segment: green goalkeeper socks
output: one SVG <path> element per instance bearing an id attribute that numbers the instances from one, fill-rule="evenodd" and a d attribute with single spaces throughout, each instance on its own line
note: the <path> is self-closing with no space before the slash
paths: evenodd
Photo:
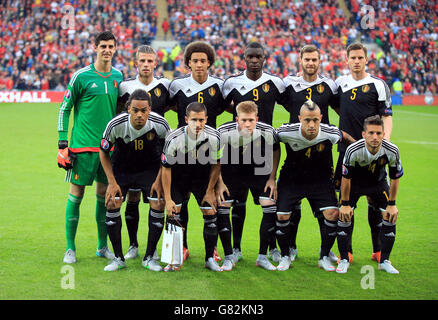
<path id="1" fill-rule="evenodd" d="M 82 199 L 82 197 L 77 197 L 69 193 L 67 202 L 65 218 L 66 235 L 67 245 L 67 250 L 70 249 L 75 251 L 75 237 L 77 229 L 79 217 L 79 210 Z"/>
<path id="2" fill-rule="evenodd" d="M 98 248 L 99 250 L 107 246 L 107 229 L 105 221 L 106 221 L 106 212 L 107 210 L 105 206 L 105 198 L 98 195 L 96 195 L 97 200 L 96 203 L 96 207 L 95 216 L 97 225 L 98 241 Z"/>

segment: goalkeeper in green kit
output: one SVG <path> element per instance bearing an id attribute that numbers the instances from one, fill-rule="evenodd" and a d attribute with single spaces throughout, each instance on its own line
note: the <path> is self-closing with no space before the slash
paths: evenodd
<path id="1" fill-rule="evenodd" d="M 110 31 L 103 31 L 96 36 L 95 45 L 96 58 L 94 63 L 75 72 L 71 78 L 62 103 L 59 110 L 58 123 L 58 166 L 67 170 L 66 179 L 70 184 L 65 216 L 67 245 L 63 263 L 76 263 L 76 256 L 75 237 L 79 219 L 79 209 L 85 190 L 85 186 L 92 185 L 96 180 L 96 207 L 95 216 L 97 225 L 98 237 L 97 256 L 113 259 L 114 256 L 107 246 L 107 231 L 105 221 L 106 217 L 105 196 L 107 185 L 106 175 L 100 163 L 99 152 L 102 135 L 109 121 L 115 116 L 119 84 L 123 79 L 122 73 L 116 69 L 112 67 L 112 59 L 116 51 L 116 38 Z M 74 119 L 73 127 L 69 141 L 68 136 L 69 120 L 72 110 Z"/>

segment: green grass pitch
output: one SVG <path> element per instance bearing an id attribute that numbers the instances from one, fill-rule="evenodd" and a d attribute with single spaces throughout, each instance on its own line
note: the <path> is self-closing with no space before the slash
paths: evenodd
<path id="1" fill-rule="evenodd" d="M 58 104 L 0 104 L 0 293 L 0 299 L 76 299 L 217 300 L 263 300 L 390 299 L 438 299 L 438 279 L 437 272 L 438 250 L 437 173 L 438 145 L 438 107 L 394 107 L 394 128 L 391 140 L 399 146 L 405 174 L 401 181 L 397 202 L 400 214 L 397 224 L 397 236 L 391 259 L 400 274 L 391 275 L 377 270 L 377 264 L 371 260 L 371 243 L 365 199 L 361 199 L 357 210 L 353 244 L 355 252 L 353 262 L 347 274 L 327 273 L 317 267 L 320 239 L 317 221 L 312 216 L 307 201 L 303 201 L 303 212 L 297 240 L 299 257 L 290 270 L 283 272 L 269 272 L 255 266 L 258 249 L 258 228 L 262 212 L 249 198 L 242 247 L 244 258 L 231 272 L 214 273 L 203 267 L 204 251 L 201 214 L 192 198 L 190 205 L 190 215 L 188 239 L 191 256 L 180 272 L 168 273 L 147 271 L 140 264 L 145 250 L 147 235 L 147 205 L 141 204 L 139 232 L 140 258 L 128 261 L 126 269 L 110 273 L 102 271 L 107 261 L 95 256 L 97 241 L 94 217 L 95 197 L 95 186 L 87 188 L 81 209 L 77 238 L 77 263 L 67 270 L 62 262 L 65 249 L 64 213 L 69 185 L 63 181 L 65 172 L 56 166 Z M 279 106 L 274 117 L 275 128 L 288 120 L 288 114 Z M 125 223 L 122 232 L 124 251 L 129 246 Z M 176 114 L 169 114 L 168 119 L 174 128 L 176 120 Z M 219 119 L 219 124 L 229 120 L 231 115 L 227 114 Z M 331 112 L 332 123 L 337 124 L 337 115 Z M 219 252 L 223 255 L 222 247 L 218 243 Z M 335 243 L 334 252 L 338 252 Z"/>

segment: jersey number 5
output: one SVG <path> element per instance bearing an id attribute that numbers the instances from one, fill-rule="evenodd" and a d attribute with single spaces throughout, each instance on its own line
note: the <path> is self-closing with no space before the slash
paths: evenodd
<path id="1" fill-rule="evenodd" d="M 350 97 L 351 100 L 355 100 L 356 96 L 357 88 L 353 88 L 352 91 L 352 95 Z"/>

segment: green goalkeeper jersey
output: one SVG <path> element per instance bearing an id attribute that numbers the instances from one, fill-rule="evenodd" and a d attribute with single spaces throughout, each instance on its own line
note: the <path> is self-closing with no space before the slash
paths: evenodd
<path id="1" fill-rule="evenodd" d="M 110 72 L 106 73 L 101 73 L 95 70 L 94 63 L 81 69 L 74 73 L 69 83 L 59 111 L 58 122 L 58 128 L 59 140 L 68 140 L 68 131 L 70 114 L 73 108 L 74 114 L 74 122 L 69 145 L 75 152 L 83 152 L 87 151 L 98 152 L 103 133 L 108 123 L 115 115 L 118 95 L 118 90 L 119 84 L 123 79 L 122 73 L 118 70 L 112 67 Z"/>

